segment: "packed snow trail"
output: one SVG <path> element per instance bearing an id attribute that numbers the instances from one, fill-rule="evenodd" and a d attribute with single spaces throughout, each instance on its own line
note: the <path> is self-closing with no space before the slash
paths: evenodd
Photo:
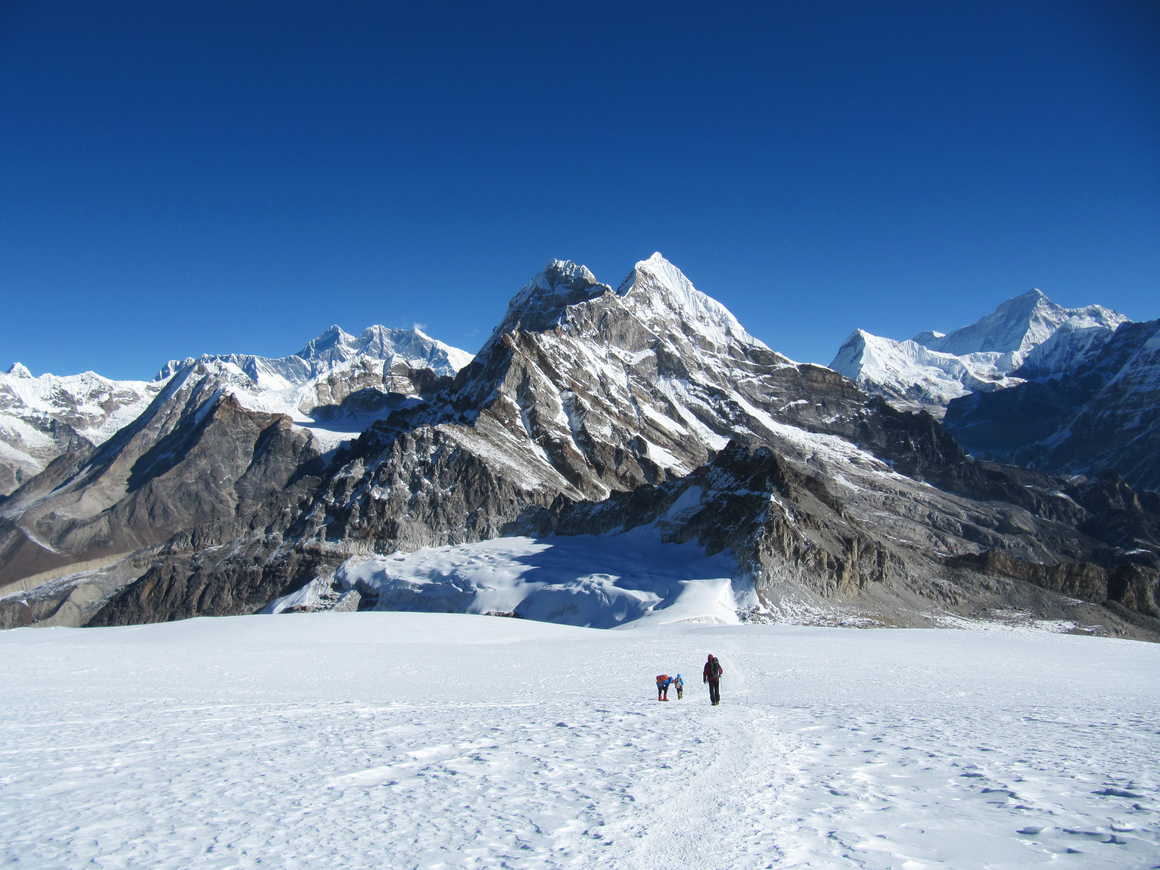
<path id="1" fill-rule="evenodd" d="M 0 864 L 41 868 L 448 867 L 658 868 L 1151 867 L 1160 864 L 1159 685 L 1160 645 L 1054 635 L 947 631 L 869 631 L 758 626 L 650 626 L 606 632 L 484 616 L 375 613 L 226 618 L 116 629 L 34 629 L 0 633 Z M 721 707 L 710 707 L 699 672 L 707 652 L 718 654 L 725 669 Z M 662 670 L 686 676 L 685 700 L 656 703 L 653 676 Z"/>

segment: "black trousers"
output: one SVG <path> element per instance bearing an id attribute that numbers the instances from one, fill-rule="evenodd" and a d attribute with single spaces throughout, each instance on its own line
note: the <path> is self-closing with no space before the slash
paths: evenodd
<path id="1" fill-rule="evenodd" d="M 709 680 L 708 683 L 711 703 L 716 706 L 720 701 L 720 687 L 719 680 Z"/>

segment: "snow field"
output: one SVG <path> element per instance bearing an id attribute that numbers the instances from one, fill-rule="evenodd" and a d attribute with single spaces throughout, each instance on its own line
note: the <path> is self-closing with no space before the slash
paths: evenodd
<path id="1" fill-rule="evenodd" d="M 735 589 L 732 577 L 739 575 L 735 561 L 726 555 L 705 556 L 699 545 L 664 542 L 657 527 L 647 526 L 619 534 L 531 537 L 509 536 L 465 544 L 422 548 L 410 553 L 351 557 L 338 568 L 335 578 L 324 576 L 269 604 L 262 612 L 279 613 L 291 607 L 314 604 L 333 588 L 373 590 L 377 597 L 376 609 L 391 611 L 435 611 L 486 614 L 517 612 L 521 617 L 578 626 L 609 628 L 643 619 L 664 623 L 683 621 L 736 624 L 738 607 L 756 605 L 750 586 L 741 582 Z M 678 500 L 665 519 L 670 518 L 689 505 Z M 698 504 L 699 490 L 687 494 L 689 504 Z"/>
<path id="2" fill-rule="evenodd" d="M 114 629 L 29 629 L 0 633 L 0 864 L 41 868 L 444 867 L 1152 867 L 1160 863 L 1159 647 L 1143 643 L 1031 633 L 643 624 L 611 632 L 502 618 L 443 614 L 360 613 L 221 618 Z M 698 673 L 707 652 L 718 654 L 725 668 L 722 707 L 710 707 Z M 685 674 L 685 700 L 656 703 L 653 676 L 663 671 Z"/>

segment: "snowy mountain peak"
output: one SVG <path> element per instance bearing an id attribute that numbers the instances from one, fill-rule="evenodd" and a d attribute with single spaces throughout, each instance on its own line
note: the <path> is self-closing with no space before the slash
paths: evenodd
<path id="1" fill-rule="evenodd" d="M 344 330 L 338 325 L 333 324 L 317 337 L 309 342 L 296 354 L 304 359 L 314 359 L 330 351 L 337 349 L 350 349 L 356 342 L 355 337 Z"/>
<path id="2" fill-rule="evenodd" d="M 421 345 L 428 345 L 433 347 L 444 355 L 453 370 L 457 372 L 468 365 L 473 360 L 474 355 L 432 337 L 417 325 L 412 325 L 410 332 L 415 342 Z"/>
<path id="3" fill-rule="evenodd" d="M 570 260 L 555 259 L 533 280 L 538 289 L 550 290 L 562 287 L 573 288 L 590 286 L 598 283 L 594 274 L 585 266 Z"/>
<path id="4" fill-rule="evenodd" d="M 276 358 L 249 354 L 209 354 L 168 363 L 161 371 L 162 378 L 184 371 L 216 379 L 242 400 L 243 406 L 256 410 L 285 413 L 296 419 L 317 405 L 337 402 L 334 377 L 349 388 L 386 390 L 408 394 L 417 389 L 407 370 L 429 370 L 438 376 L 451 377 L 472 359 L 472 355 L 433 339 L 414 329 L 394 329 L 378 325 L 369 326 L 357 337 L 334 325 L 306 344 L 298 353 Z"/>
<path id="5" fill-rule="evenodd" d="M 1017 366 L 1025 355 L 1038 345 L 1044 342 L 1066 322 L 1076 319 L 1086 326 L 1112 330 L 1129 319 L 1109 309 L 1094 305 L 1073 309 L 1066 309 L 1052 301 L 1042 290 L 1033 289 L 999 304 L 994 311 L 974 323 L 941 337 L 934 333 L 924 333 L 914 339 L 930 349 L 957 355 L 985 352 L 1014 354 L 1013 365 Z"/>
<path id="6" fill-rule="evenodd" d="M 29 369 L 20 362 L 14 362 L 7 371 L 8 374 L 18 378 L 32 378 L 32 375 Z"/>
<path id="7" fill-rule="evenodd" d="M 729 310 L 718 301 L 698 290 L 682 271 L 657 251 L 648 258 L 637 263 L 616 291 L 631 305 L 635 306 L 646 322 L 658 318 L 679 321 L 686 330 L 691 329 L 700 333 L 714 345 L 722 346 L 733 340 L 746 344 L 760 344 L 741 325 Z"/>
<path id="8" fill-rule="evenodd" d="M 1069 310 L 1053 302 L 1042 290 L 1036 288 L 1004 301 L 982 319 L 948 334 L 927 330 L 906 341 L 897 341 L 856 330 L 839 349 L 830 367 L 906 410 L 921 408 L 941 417 L 948 402 L 968 393 L 987 392 L 1021 384 L 1024 378 L 1045 377 L 1066 370 L 1094 354 L 1127 318 L 1098 304 Z"/>
<path id="9" fill-rule="evenodd" d="M 638 263 L 614 292 L 611 286 L 600 282 L 588 268 L 569 260 L 554 260 L 518 292 L 509 304 L 507 315 L 495 335 L 501 335 L 516 329 L 539 331 L 553 328 L 566 320 L 568 309 L 607 295 L 614 299 L 619 297 L 624 307 L 631 315 L 654 331 L 668 333 L 676 330 L 688 336 L 697 335 L 699 345 L 720 349 L 732 342 L 765 347 L 746 331 L 725 306 L 698 290 L 683 272 L 657 251 Z"/>
<path id="10" fill-rule="evenodd" d="M 596 298 L 611 290 L 610 286 L 599 282 L 594 274 L 585 266 L 570 260 L 555 259 L 529 281 L 509 302 L 507 314 L 496 333 L 504 333 L 516 328 L 523 328 L 537 331 L 549 328 L 558 322 L 567 307 Z"/>
<path id="11" fill-rule="evenodd" d="M 1045 292 L 1039 288 L 1033 288 L 1019 295 L 1008 301 L 1013 301 L 1023 299 L 1035 302 L 1044 301 L 1050 303 L 1051 301 Z"/>

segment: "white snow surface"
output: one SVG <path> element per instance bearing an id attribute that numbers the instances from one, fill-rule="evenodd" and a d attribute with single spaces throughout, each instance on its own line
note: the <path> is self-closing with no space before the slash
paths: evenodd
<path id="1" fill-rule="evenodd" d="M 1023 383 L 1022 379 L 1009 377 L 1008 373 L 1014 368 L 1012 354 L 982 352 L 958 356 L 933 350 L 914 340 L 899 341 L 856 330 L 839 350 L 830 367 L 862 385 L 883 390 L 893 395 L 912 398 L 916 403 L 943 407 L 953 399 L 977 390 L 993 389 Z"/>
<path id="2" fill-rule="evenodd" d="M 112 629 L 20 629 L 0 634 L 0 864 L 27 867 L 236 868 L 530 867 L 703 868 L 1153 867 L 1160 859 L 1160 729 L 1160 645 L 1050 634 L 928 630 L 860 630 L 772 626 L 646 625 L 611 632 L 483 616 L 404 613 L 331 614 L 219 618 Z M 719 655 L 724 669 L 721 707 L 711 707 L 697 675 L 708 651 Z M 685 675 L 685 699 L 657 703 L 652 678 L 662 672 Z"/>

